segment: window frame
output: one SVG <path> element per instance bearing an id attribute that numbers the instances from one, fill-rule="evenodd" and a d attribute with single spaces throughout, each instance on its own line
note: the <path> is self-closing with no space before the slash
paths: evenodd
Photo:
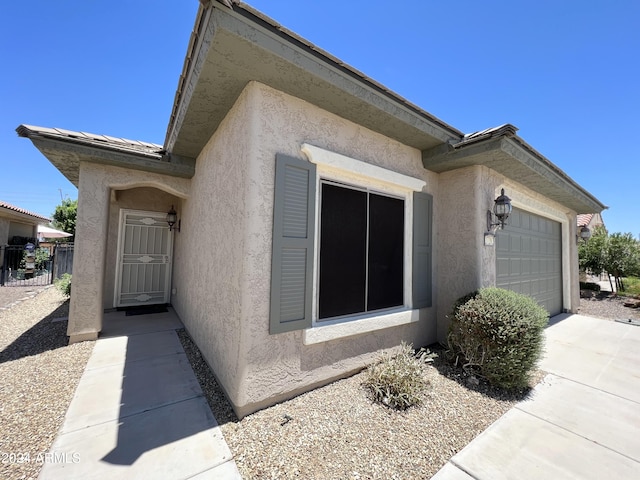
<path id="1" fill-rule="evenodd" d="M 322 326 L 391 312 L 404 310 L 409 307 L 412 295 L 406 295 L 411 288 L 411 282 L 407 282 L 407 268 L 410 268 L 411 255 L 406 251 L 412 247 L 407 244 L 411 242 L 412 228 L 407 213 L 407 199 L 413 196 L 397 193 L 382 192 L 379 188 L 354 184 L 327 178 L 320 171 L 317 177 L 317 193 L 315 242 L 316 242 L 314 265 L 314 292 L 312 310 L 312 325 Z M 341 315 L 319 319 L 319 305 L 321 292 L 320 287 L 320 258 L 322 254 L 320 243 L 322 232 L 322 184 L 325 184 L 366 193 L 368 195 L 373 194 L 403 201 L 403 278 L 402 282 L 403 296 L 403 301 L 401 305 Z M 367 230 L 366 258 L 365 293 L 365 308 L 368 308 L 367 294 L 369 285 L 368 270 L 370 231 Z M 367 199 L 367 217 L 369 217 L 369 199 Z M 367 218 L 367 229 L 369 227 Z"/>
<path id="2" fill-rule="evenodd" d="M 412 313 L 413 251 L 413 193 L 421 191 L 426 184 L 423 180 L 412 177 L 308 144 L 303 144 L 302 150 L 309 160 L 316 165 L 315 225 L 312 282 L 311 328 L 305 330 L 305 344 L 314 343 L 328 340 L 318 332 L 324 331 L 329 333 L 340 328 L 344 324 L 350 324 L 354 327 L 362 321 L 370 323 L 363 328 L 375 330 L 393 325 L 417 321 L 417 316 Z M 404 200 L 403 305 L 355 314 L 351 314 L 320 320 L 318 311 L 319 293 L 319 278 L 321 199 L 321 185 L 324 181 L 338 185 Z"/>

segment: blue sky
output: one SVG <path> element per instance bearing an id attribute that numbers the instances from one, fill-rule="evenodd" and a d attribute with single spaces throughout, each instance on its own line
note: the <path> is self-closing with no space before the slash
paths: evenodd
<path id="1" fill-rule="evenodd" d="M 334 1 L 249 0 L 248 4 L 463 132 L 471 132 L 506 123 L 519 127 L 519 135 L 610 208 L 602 214 L 609 231 L 640 235 L 640 165 L 637 140 L 640 134 L 640 3 L 636 0 L 555 0 L 517 1 L 478 0 Z M 0 144 L 3 150 L 0 200 L 49 216 L 63 197 L 77 198 L 77 191 L 28 140 L 17 137 L 14 129 L 21 123 L 89 132 L 162 143 L 199 1 L 195 0 L 67 0 L 56 2 L 37 0 L 29 2 L 1 2 L 0 15 L 4 24 L 0 32 L 0 59 L 4 71 L 0 78 Z"/>

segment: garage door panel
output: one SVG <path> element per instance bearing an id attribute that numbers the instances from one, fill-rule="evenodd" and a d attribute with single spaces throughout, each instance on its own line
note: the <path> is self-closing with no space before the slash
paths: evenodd
<path id="1" fill-rule="evenodd" d="M 497 231 L 496 244 L 496 283 L 498 287 L 505 288 L 534 297 L 538 302 L 552 314 L 556 314 L 562 312 L 562 283 L 561 224 L 515 208 L 505 229 Z"/>
<path id="2" fill-rule="evenodd" d="M 521 263 L 520 258 L 512 258 L 509 265 L 509 274 L 512 276 L 521 274 L 521 267 L 520 269 Z"/>

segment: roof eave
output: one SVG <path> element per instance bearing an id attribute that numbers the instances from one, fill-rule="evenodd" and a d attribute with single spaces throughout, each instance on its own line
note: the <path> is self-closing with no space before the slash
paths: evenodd
<path id="1" fill-rule="evenodd" d="M 235 3 L 233 11 L 215 1 L 207 7 L 200 6 L 176 95 L 164 145 L 166 150 L 195 157 L 207 142 L 248 82 L 257 81 L 306 101 L 346 119 L 421 150 L 448 141 L 460 141 L 462 133 L 281 26 L 266 16 L 243 3 Z"/>
<path id="2" fill-rule="evenodd" d="M 195 160 L 176 156 L 167 155 L 162 152 L 145 152 L 122 148 L 112 144 L 99 144 L 50 132 L 51 129 L 20 125 L 17 129 L 18 135 L 29 139 L 54 166 L 73 184 L 78 188 L 80 163 L 85 162 L 95 163 L 139 170 L 186 178 L 191 178 L 195 172 Z"/>
<path id="3" fill-rule="evenodd" d="M 423 167 L 438 173 L 450 171 L 474 165 L 483 165 L 514 181 L 518 182 L 573 210 L 577 213 L 600 213 L 607 207 L 573 180 L 563 171 L 530 146 L 520 137 L 510 131 L 500 135 L 488 135 L 480 139 L 423 151 Z"/>
<path id="4" fill-rule="evenodd" d="M 6 216 L 18 220 L 27 221 L 31 224 L 41 224 L 50 223 L 51 219 L 36 214 L 18 211 L 14 209 L 7 207 L 3 205 L 0 205 L 0 209 L 4 214 Z"/>

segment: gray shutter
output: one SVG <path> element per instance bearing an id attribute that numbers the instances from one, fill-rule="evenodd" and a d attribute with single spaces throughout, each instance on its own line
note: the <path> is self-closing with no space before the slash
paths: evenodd
<path id="1" fill-rule="evenodd" d="M 432 306 L 432 213 L 433 197 L 429 194 L 418 192 L 414 192 L 413 199 L 413 260 L 412 264 L 413 276 L 412 308 L 423 308 Z"/>
<path id="2" fill-rule="evenodd" d="M 276 160 L 272 263 L 270 323 L 270 333 L 274 334 L 311 327 L 312 277 L 315 225 L 316 165 L 296 158 L 278 154 Z"/>

